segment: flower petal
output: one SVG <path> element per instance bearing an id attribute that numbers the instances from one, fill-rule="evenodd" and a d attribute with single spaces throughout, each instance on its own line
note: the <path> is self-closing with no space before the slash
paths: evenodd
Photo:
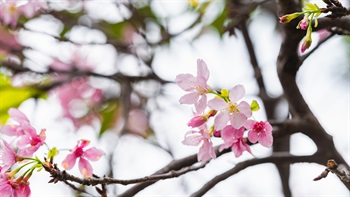
<path id="1" fill-rule="evenodd" d="M 265 147 L 270 148 L 272 146 L 273 142 L 273 136 L 270 134 L 266 134 L 265 132 L 261 132 L 263 133 L 260 133 L 259 138 L 258 140 L 261 145 Z"/>
<path id="2" fill-rule="evenodd" d="M 105 154 L 104 151 L 101 150 L 94 147 L 87 149 L 84 153 L 84 157 L 87 159 L 91 161 L 95 161 L 99 160 L 101 156 Z"/>
<path id="3" fill-rule="evenodd" d="M 215 98 L 211 100 L 208 103 L 208 107 L 215 110 L 221 110 L 225 109 L 228 105 L 223 99 L 219 98 Z"/>
<path id="4" fill-rule="evenodd" d="M 220 130 L 224 128 L 227 124 L 227 123 L 229 120 L 229 116 L 227 112 L 222 112 L 217 115 L 216 116 L 214 120 L 214 129 L 216 130 Z"/>
<path id="5" fill-rule="evenodd" d="M 254 131 L 250 131 L 248 134 L 248 138 L 250 142 L 255 143 L 257 142 L 259 137 L 258 133 Z"/>
<path id="6" fill-rule="evenodd" d="M 79 165 L 78 163 L 79 169 L 84 178 L 87 178 L 92 177 L 92 173 L 93 169 L 91 165 L 88 161 L 83 158 L 80 158 L 79 161 Z"/>
<path id="7" fill-rule="evenodd" d="M 177 85 L 181 88 L 186 91 L 190 91 L 195 89 L 197 85 L 197 78 L 190 74 L 180 74 L 178 75 L 177 75 L 175 80 Z"/>
<path id="8" fill-rule="evenodd" d="M 215 159 L 216 157 L 216 156 L 213 146 L 212 142 L 208 140 L 204 140 L 204 142 L 200 148 L 197 156 L 198 160 L 198 161 L 205 162 L 209 160 L 211 159 L 209 158 L 211 158 Z"/>
<path id="9" fill-rule="evenodd" d="M 210 73 L 206 64 L 202 59 L 198 59 L 197 62 L 197 76 L 200 77 L 204 78 L 206 82 L 208 80 L 209 76 Z"/>
<path id="10" fill-rule="evenodd" d="M 13 119 L 19 123 L 23 123 L 24 122 L 29 123 L 29 121 L 25 114 L 19 110 L 15 108 L 10 108 L 8 112 L 8 113 L 12 119 Z"/>
<path id="11" fill-rule="evenodd" d="M 243 85 L 237 85 L 231 89 L 229 93 L 229 98 L 231 102 L 236 102 L 241 99 L 242 99 L 245 94 L 245 89 Z"/>
<path id="12" fill-rule="evenodd" d="M 240 103 L 237 108 L 238 108 L 238 110 L 242 113 L 248 118 L 252 116 L 252 111 L 249 104 L 245 101 L 244 101 L 240 102 Z"/>
<path id="13" fill-rule="evenodd" d="M 195 106 L 197 113 L 202 113 L 204 112 L 207 105 L 207 96 L 205 94 L 197 101 L 199 102 L 195 103 Z"/>
<path id="14" fill-rule="evenodd" d="M 192 135 L 188 135 L 188 133 L 187 133 L 184 140 L 182 142 L 184 145 L 195 146 L 199 145 L 202 140 L 203 140 L 203 136 L 198 133 Z"/>
<path id="15" fill-rule="evenodd" d="M 252 120 L 246 120 L 244 127 L 248 130 L 252 129 L 256 121 Z"/>
<path id="16" fill-rule="evenodd" d="M 67 156 L 62 163 L 62 166 L 67 170 L 68 170 L 72 169 L 75 164 L 77 158 L 75 154 L 74 153 L 67 155 Z"/>
<path id="17" fill-rule="evenodd" d="M 240 129 L 243 125 L 244 126 L 247 119 L 245 115 L 241 113 L 232 113 L 234 114 L 230 116 L 230 120 L 232 127 L 236 129 Z"/>
<path id="18" fill-rule="evenodd" d="M 197 102 L 199 97 L 199 95 L 197 93 L 193 92 L 188 94 L 187 94 L 181 97 L 179 101 L 181 105 L 182 104 L 193 104 Z"/>

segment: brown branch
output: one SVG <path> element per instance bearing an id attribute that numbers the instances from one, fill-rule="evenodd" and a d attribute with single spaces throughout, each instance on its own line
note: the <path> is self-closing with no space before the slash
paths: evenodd
<path id="1" fill-rule="evenodd" d="M 172 170 L 177 170 L 182 168 L 186 166 L 190 166 L 196 163 L 197 163 L 197 154 L 195 154 L 181 159 L 175 160 L 171 162 L 167 165 L 153 174 L 151 176 L 168 172 Z M 140 183 L 132 187 L 120 195 L 118 196 L 120 197 L 124 197 L 133 196 L 145 188 L 151 185 L 157 181 L 153 181 L 155 182 L 148 182 Z M 217 157 L 221 157 L 220 156 L 231 151 L 230 149 L 226 149 L 221 152 L 219 152 L 219 146 L 217 146 L 216 145 L 215 150 Z"/>
<path id="2" fill-rule="evenodd" d="M 101 184 L 107 184 L 105 185 L 113 184 L 117 184 L 126 185 L 138 183 L 149 182 L 154 182 L 160 180 L 168 179 L 178 177 L 189 172 L 198 170 L 206 166 L 207 163 L 203 163 L 197 166 L 190 166 L 184 167 L 178 170 L 170 170 L 169 172 L 162 174 L 157 174 L 140 178 L 125 180 L 118 179 L 114 179 L 109 177 L 97 178 L 96 177 L 83 179 L 83 178 L 76 177 L 70 174 L 65 171 L 61 171 L 55 164 L 47 163 L 42 164 L 46 171 L 50 173 L 52 178 L 50 181 L 56 183 L 59 181 L 67 182 L 68 181 L 75 182 L 83 185 L 90 186 L 95 186 Z M 70 186 L 74 189 L 71 184 L 67 184 Z"/>
<path id="3" fill-rule="evenodd" d="M 247 27 L 246 21 L 243 21 L 240 26 L 246 45 L 250 57 L 250 61 L 254 71 L 256 80 L 259 88 L 259 96 L 262 100 L 265 107 L 266 114 L 269 120 L 276 118 L 281 115 L 276 113 L 276 107 L 282 97 L 272 98 L 267 94 L 267 92 L 263 77 L 255 52 Z M 289 185 L 289 177 L 290 169 L 289 165 L 281 164 L 276 164 L 276 166 L 280 175 L 282 184 L 283 192 L 285 196 L 291 196 L 291 191 Z M 273 150 L 275 152 L 290 152 L 290 135 L 284 135 L 284 137 L 274 141 Z M 288 116 L 285 113 L 284 116 Z"/>
<path id="4" fill-rule="evenodd" d="M 337 175 L 341 180 L 350 184 L 350 174 L 347 174 L 345 169 L 342 170 L 336 162 L 336 161 L 332 159 L 327 161 L 327 167 L 320 175 L 313 179 L 315 181 L 321 180 L 322 178 L 326 178 L 329 172 L 331 172 Z"/>
<path id="5" fill-rule="evenodd" d="M 231 169 L 215 177 L 208 182 L 201 188 L 190 196 L 194 197 L 201 196 L 202 196 L 220 182 L 245 169 L 252 166 L 265 163 L 286 163 L 291 164 L 289 163 L 306 162 L 314 162 L 314 156 L 295 156 L 288 154 L 290 153 L 284 154 L 279 154 L 275 153 L 269 157 L 263 158 L 258 158 L 241 162 Z"/>

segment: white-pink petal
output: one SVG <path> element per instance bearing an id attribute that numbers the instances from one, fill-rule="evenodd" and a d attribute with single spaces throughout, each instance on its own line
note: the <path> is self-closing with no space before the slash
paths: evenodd
<path id="1" fill-rule="evenodd" d="M 189 133 L 187 133 L 184 140 L 182 142 L 184 145 L 195 146 L 199 145 L 200 143 L 203 139 L 202 135 L 199 134 L 199 133 L 187 135 Z"/>
<path id="2" fill-rule="evenodd" d="M 230 117 L 230 121 L 233 128 L 238 129 L 239 129 L 243 126 L 244 126 L 247 119 L 245 115 L 241 113 L 233 113 Z"/>
<path id="3" fill-rule="evenodd" d="M 226 126 L 228 121 L 229 121 L 229 114 L 226 112 L 219 112 L 221 113 L 217 114 L 214 120 L 214 129 L 217 130 L 221 130 Z"/>
<path id="4" fill-rule="evenodd" d="M 252 116 L 252 111 L 249 104 L 245 101 L 244 101 L 240 102 L 240 103 L 237 108 L 238 108 L 238 110 L 242 113 L 248 118 Z"/>
<path id="5" fill-rule="evenodd" d="M 199 77 L 203 77 L 205 80 L 206 81 L 208 80 L 209 76 L 210 73 L 206 64 L 202 59 L 198 59 L 197 62 L 197 76 Z"/>
<path id="6" fill-rule="evenodd" d="M 203 113 L 205 111 L 207 104 L 207 97 L 206 95 L 202 95 L 202 97 L 197 101 L 199 102 L 195 103 L 196 112 L 199 113 Z"/>
<path id="7" fill-rule="evenodd" d="M 199 97 L 199 95 L 197 93 L 193 92 L 192 93 L 186 94 L 180 98 L 179 102 L 181 103 L 179 104 L 193 104 L 197 102 Z"/>
<path id="8" fill-rule="evenodd" d="M 243 85 L 238 85 L 234 86 L 230 91 L 229 94 L 229 98 L 231 102 L 236 102 L 241 99 L 242 99 L 245 94 L 245 89 Z"/>
<path id="9" fill-rule="evenodd" d="M 176 76 L 176 80 L 175 80 L 177 85 L 181 88 L 186 91 L 191 91 L 195 89 L 197 85 L 197 78 L 190 74 L 180 74 Z"/>
<path id="10" fill-rule="evenodd" d="M 25 114 L 19 110 L 15 108 L 10 108 L 8 112 L 8 113 L 12 119 L 13 119 L 19 123 L 20 123 L 20 124 L 24 122 L 29 123 L 29 121 Z"/>
<path id="11" fill-rule="evenodd" d="M 215 98 L 211 100 L 208 103 L 208 107 L 215 110 L 222 110 L 228 107 L 228 103 L 222 99 L 220 98 Z"/>

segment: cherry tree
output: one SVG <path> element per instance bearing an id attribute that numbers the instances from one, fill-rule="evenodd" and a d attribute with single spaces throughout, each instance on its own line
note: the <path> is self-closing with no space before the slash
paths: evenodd
<path id="1" fill-rule="evenodd" d="M 264 182 L 264 172 L 259 164 L 273 164 L 277 170 L 271 173 L 278 174 L 280 185 L 272 186 L 285 196 L 290 196 L 296 192 L 291 183 L 292 170 L 290 164 L 311 163 L 321 167 L 313 176 L 313 180 L 303 176 L 297 178 L 313 183 L 318 188 L 328 175 L 336 178 L 331 182 L 350 191 L 349 152 L 340 151 L 330 131 L 335 128 L 326 128 L 320 114 L 310 107 L 316 101 L 308 99 L 297 78 L 309 62 L 325 61 L 318 53 L 322 48 L 328 56 L 339 52 L 326 44 L 333 39 L 342 39 L 342 46 L 349 46 L 350 24 L 350 2 L 337 0 L 309 1 L 252 0 L 202 1 L 192 0 L 175 2 L 148 0 L 133 1 L 113 0 L 106 1 L 88 0 L 0 0 L 0 115 L 1 129 L 0 152 L 0 196 L 29 196 L 36 193 L 35 185 L 49 185 L 53 188 L 59 187 L 77 195 L 128 196 L 139 194 L 169 194 L 200 196 L 207 194 L 216 195 L 245 193 L 229 188 L 214 190 L 229 178 L 239 176 L 241 172 L 257 169 L 248 179 L 240 180 L 248 190 L 257 186 L 253 180 Z M 204 41 L 208 35 L 222 41 L 222 48 L 213 56 L 189 57 L 189 62 L 179 57 L 187 51 L 169 50 L 180 43 L 185 43 L 193 51 L 198 50 L 195 45 L 200 41 L 208 53 L 213 53 L 215 47 Z M 294 155 L 291 146 L 291 138 L 298 134 L 312 142 L 317 149 L 310 154 Z M 273 79 L 263 70 L 262 57 L 267 54 L 274 56 L 272 67 L 277 78 Z M 344 77 L 342 84 L 349 84 L 349 58 L 346 54 L 341 57 L 345 68 Z M 246 56 L 240 61 L 232 61 L 232 52 L 227 47 L 235 47 L 236 56 Z M 275 36 L 273 42 L 264 37 L 272 26 Z M 338 98 L 334 98 L 321 106 L 327 110 Z M 264 42 L 264 50 L 256 48 L 257 42 Z M 259 32 L 253 31 L 253 24 L 259 24 Z M 278 46 L 278 50 L 269 52 L 272 46 Z M 238 185 L 236 178 L 228 185 Z M 238 46 L 230 46 L 234 38 Z M 350 129 L 343 124 L 345 132 Z M 230 81 L 226 83 L 217 82 L 223 80 Z M 343 104 L 349 109 L 349 102 Z M 265 17 L 265 25 L 260 20 Z M 40 174 L 43 179 L 35 178 Z"/>

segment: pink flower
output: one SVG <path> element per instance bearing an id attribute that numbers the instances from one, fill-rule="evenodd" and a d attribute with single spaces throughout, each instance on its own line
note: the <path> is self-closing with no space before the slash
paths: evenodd
<path id="1" fill-rule="evenodd" d="M 213 145 L 210 139 L 211 137 L 209 133 L 210 133 L 210 131 L 206 129 L 206 125 L 202 125 L 200 129 L 202 130 L 198 131 L 190 131 L 185 134 L 185 138 L 182 142 L 183 144 L 191 146 L 196 146 L 203 142 L 200 148 L 197 156 L 198 160 L 198 161 L 205 162 L 209 160 L 211 158 L 215 159 L 216 157 L 215 151 L 213 147 Z"/>
<path id="2" fill-rule="evenodd" d="M 29 185 L 29 184 L 26 180 L 22 180 L 22 177 L 21 177 L 17 179 L 13 179 L 13 177 L 9 176 L 6 174 L 4 174 L 0 180 L 0 192 L 1 196 L 8 197 L 26 197 L 30 196 L 31 192 Z"/>
<path id="3" fill-rule="evenodd" d="M 231 147 L 232 153 L 233 151 L 236 157 L 237 157 L 241 156 L 244 151 L 248 151 L 251 155 L 252 153 L 250 149 L 250 148 L 243 137 L 244 131 L 244 127 L 239 128 L 241 129 L 236 129 L 231 126 L 227 125 L 221 132 L 221 138 L 223 139 L 224 143 L 225 144 L 221 145 L 220 150 L 221 151 L 227 148 Z"/>
<path id="4" fill-rule="evenodd" d="M 94 147 L 84 150 L 85 147 L 89 145 L 90 141 L 88 140 L 80 140 L 73 150 L 71 150 L 72 153 L 68 155 L 67 156 L 62 163 L 63 167 L 67 170 L 68 170 L 72 169 L 75 164 L 77 158 L 79 158 L 79 169 L 84 178 L 88 178 L 92 176 L 92 173 L 93 169 L 91 165 L 86 159 L 90 160 L 91 161 L 97 161 L 104 153 L 103 151 Z"/>
<path id="5" fill-rule="evenodd" d="M 246 119 L 252 116 L 252 112 L 250 106 L 247 102 L 243 101 L 238 104 L 237 101 L 238 101 L 244 97 L 245 91 L 244 87 L 241 85 L 237 85 L 231 89 L 229 93 L 229 100 L 227 103 L 224 99 L 220 98 L 215 98 L 209 101 L 208 103 L 208 107 L 215 110 L 221 110 L 221 111 L 215 118 L 214 122 L 214 126 L 215 130 L 219 130 L 223 129 L 227 124 L 229 120 L 230 121 L 232 126 L 233 127 L 237 129 L 241 128 L 245 123 Z"/>
<path id="6" fill-rule="evenodd" d="M 27 117 L 22 112 L 15 108 L 10 108 L 8 112 L 8 113 L 12 119 L 19 123 L 19 125 L 5 125 L 2 130 L 1 132 L 9 136 L 21 136 L 25 134 L 25 131 L 30 132 L 35 131 L 35 129 L 31 126 L 29 121 Z"/>
<path id="7" fill-rule="evenodd" d="M 22 136 L 20 139 L 17 143 L 18 148 L 20 149 L 18 154 L 24 157 L 32 157 L 33 153 L 37 151 L 44 143 L 46 138 L 45 129 L 42 129 L 39 135 L 37 135 L 36 131 L 34 132 L 30 132 L 26 135 Z"/>
<path id="8" fill-rule="evenodd" d="M 89 83 L 88 78 L 79 78 L 67 84 L 61 86 L 55 89 L 63 111 L 63 116 L 69 119 L 73 122 L 75 127 L 79 127 L 82 125 L 90 123 L 98 117 L 98 115 L 94 110 L 103 100 L 103 92 L 99 89 L 92 87 Z"/>
<path id="9" fill-rule="evenodd" d="M 20 10 L 16 5 L 16 0 L 14 1 L 7 1 L 3 2 L 0 6 L 0 19 L 1 23 L 5 25 L 9 25 L 13 28 L 15 28 L 20 15 Z"/>
<path id="10" fill-rule="evenodd" d="M 261 121 L 260 122 L 252 120 L 247 120 L 246 125 L 245 123 L 245 128 L 249 130 L 248 137 L 249 141 L 253 143 L 259 142 L 262 145 L 269 148 L 270 147 L 271 147 L 273 142 L 272 131 L 272 127 L 269 122 L 265 122 Z"/>
<path id="11" fill-rule="evenodd" d="M 194 114 L 198 114 L 192 118 L 187 124 L 188 126 L 192 127 L 192 128 L 201 126 L 202 125 L 211 117 L 215 116 L 215 115 L 217 111 L 213 110 L 210 110 L 209 112 L 205 114 L 200 114 L 196 113 Z"/>
<path id="12" fill-rule="evenodd" d="M 9 113 L 10 117 L 19 123 L 19 125 L 5 125 L 2 130 L 2 134 L 3 133 L 10 136 L 16 136 L 20 137 L 20 139 L 17 143 L 18 149 L 19 147 L 19 151 L 18 155 L 25 157 L 31 157 L 35 151 L 36 152 L 39 148 L 39 147 L 43 145 L 46 138 L 45 131 L 45 129 L 42 129 L 40 134 L 38 136 L 36 130 L 32 127 L 27 117 L 22 112 L 15 108 L 11 108 L 8 113 Z"/>
<path id="13" fill-rule="evenodd" d="M 5 25 L 10 25 L 14 29 L 17 25 L 18 20 L 21 15 L 23 15 L 28 18 L 30 18 L 34 16 L 38 11 L 38 10 L 42 8 L 46 8 L 46 3 L 42 1 L 38 0 L 29 0 L 26 4 L 19 6 L 17 6 L 17 2 L 19 2 L 19 0 L 13 0 L 9 1 L 6 1 L 1 3 L 0 8 L 0 22 Z"/>
<path id="14" fill-rule="evenodd" d="M 2 140 L 2 144 L 0 144 L 0 161 L 1 165 L 4 165 L 0 171 L 2 173 L 6 172 L 12 165 L 19 161 L 22 161 L 23 159 L 23 158 L 17 155 L 11 147 L 6 141 Z"/>
<path id="15" fill-rule="evenodd" d="M 200 113 L 201 113 L 205 110 L 207 102 L 207 98 L 206 94 L 210 92 L 210 88 L 207 84 L 207 83 L 209 76 L 209 71 L 206 64 L 203 60 L 199 59 L 197 61 L 197 77 L 195 77 L 191 74 L 181 74 L 177 75 L 176 80 L 177 85 L 184 90 L 191 93 L 189 93 L 181 97 L 179 101 L 182 104 L 195 104 L 196 111 Z"/>

